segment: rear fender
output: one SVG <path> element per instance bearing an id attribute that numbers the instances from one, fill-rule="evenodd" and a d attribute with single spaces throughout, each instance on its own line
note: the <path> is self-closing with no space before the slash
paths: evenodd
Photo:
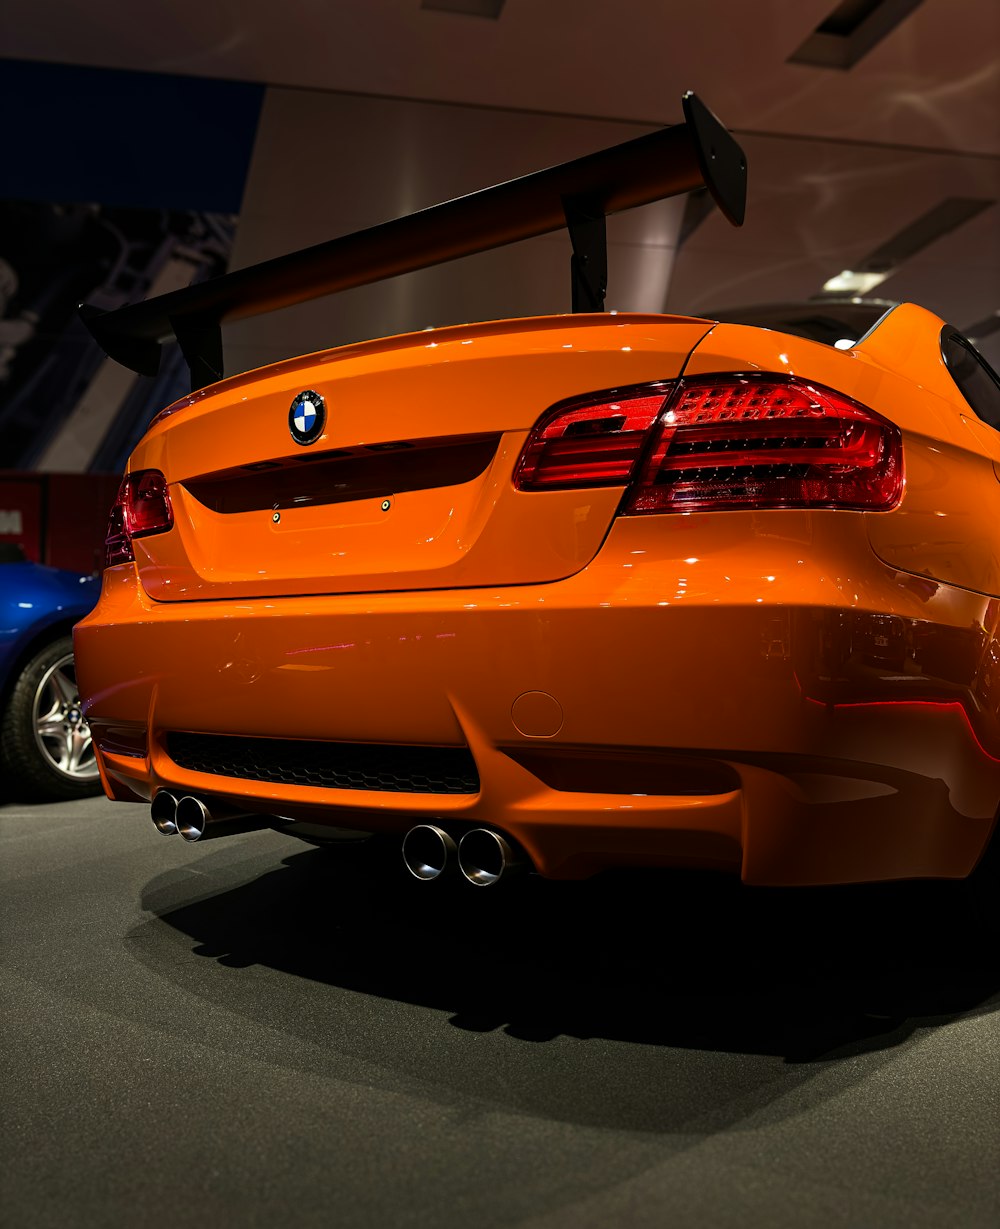
<path id="1" fill-rule="evenodd" d="M 854 350 L 846 351 L 771 330 L 721 323 L 695 348 L 684 376 L 739 371 L 775 372 L 812 380 L 848 395 L 897 424 L 903 430 L 905 486 L 902 502 L 893 511 L 864 513 L 870 545 L 881 560 L 898 571 L 990 595 L 1000 595 L 1000 538 L 989 530 L 1000 522 L 1000 488 L 993 462 L 1000 459 L 1000 434 L 976 418 L 949 374 L 941 354 L 940 337 L 944 322 L 932 313 L 909 303 L 891 309 Z"/>

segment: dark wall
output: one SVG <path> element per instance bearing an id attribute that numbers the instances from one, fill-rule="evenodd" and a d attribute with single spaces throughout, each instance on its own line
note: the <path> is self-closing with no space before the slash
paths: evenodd
<path id="1" fill-rule="evenodd" d="M 108 377 L 105 357 L 78 320 L 76 309 L 81 299 L 107 310 L 162 290 L 222 273 L 227 268 L 263 98 L 263 87 L 251 84 L 0 60 L 0 106 L 5 117 L 3 154 L 0 158 L 0 468 L 25 470 L 118 471 L 152 415 L 187 389 L 181 356 L 168 353 L 156 379 Z"/>
<path id="2" fill-rule="evenodd" d="M 158 74 L 148 74 L 3 59 L 0 63 L 0 112 L 4 117 L 4 150 L 0 165 L 0 199 L 65 202 L 238 213 L 265 89 L 261 85 Z"/>

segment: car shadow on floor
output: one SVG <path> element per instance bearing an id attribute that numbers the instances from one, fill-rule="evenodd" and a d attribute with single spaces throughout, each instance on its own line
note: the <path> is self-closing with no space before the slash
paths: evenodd
<path id="1" fill-rule="evenodd" d="M 807 890 L 747 889 L 723 877 L 685 872 L 617 873 L 581 883 L 552 883 L 533 876 L 485 890 L 461 882 L 421 884 L 407 876 L 394 849 L 293 852 L 278 868 L 187 904 L 149 884 L 143 905 L 193 941 L 192 952 L 230 967 L 264 966 L 301 978 L 372 996 L 447 1012 L 453 1028 L 481 1034 L 498 1030 L 526 1042 L 545 1042 L 561 1036 L 778 1057 L 787 1063 L 812 1063 L 897 1046 L 915 1032 L 1000 1005 L 1000 966 L 997 931 L 969 913 L 966 894 L 956 885 L 906 884 Z M 209 887 L 200 871 L 199 894 Z"/>

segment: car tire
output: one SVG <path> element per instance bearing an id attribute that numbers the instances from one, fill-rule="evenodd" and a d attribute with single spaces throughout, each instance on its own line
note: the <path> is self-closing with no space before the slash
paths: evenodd
<path id="1" fill-rule="evenodd" d="M 63 636 L 43 646 L 23 667 L 10 694 L 0 722 L 0 743 L 5 786 L 16 796 L 38 800 L 72 800 L 100 793 L 102 788 L 88 728 L 79 707 L 71 636 Z"/>

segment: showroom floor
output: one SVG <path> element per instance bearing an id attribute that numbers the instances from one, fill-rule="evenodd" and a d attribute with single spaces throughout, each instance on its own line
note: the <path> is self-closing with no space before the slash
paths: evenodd
<path id="1" fill-rule="evenodd" d="M 124 1225 L 555 1226 L 995 1226 L 1000 1220 L 1000 935 L 974 931 L 960 896 L 906 888 L 802 893 L 748 892 L 710 877 L 647 875 L 561 885 L 526 877 L 508 891 L 416 884 L 396 863 L 368 852 L 315 850 L 279 834 L 260 833 L 193 845 L 157 836 L 142 809 L 98 801 L 48 806 L 0 805 L 4 1043 L 1 1223 L 6 1226 Z"/>

